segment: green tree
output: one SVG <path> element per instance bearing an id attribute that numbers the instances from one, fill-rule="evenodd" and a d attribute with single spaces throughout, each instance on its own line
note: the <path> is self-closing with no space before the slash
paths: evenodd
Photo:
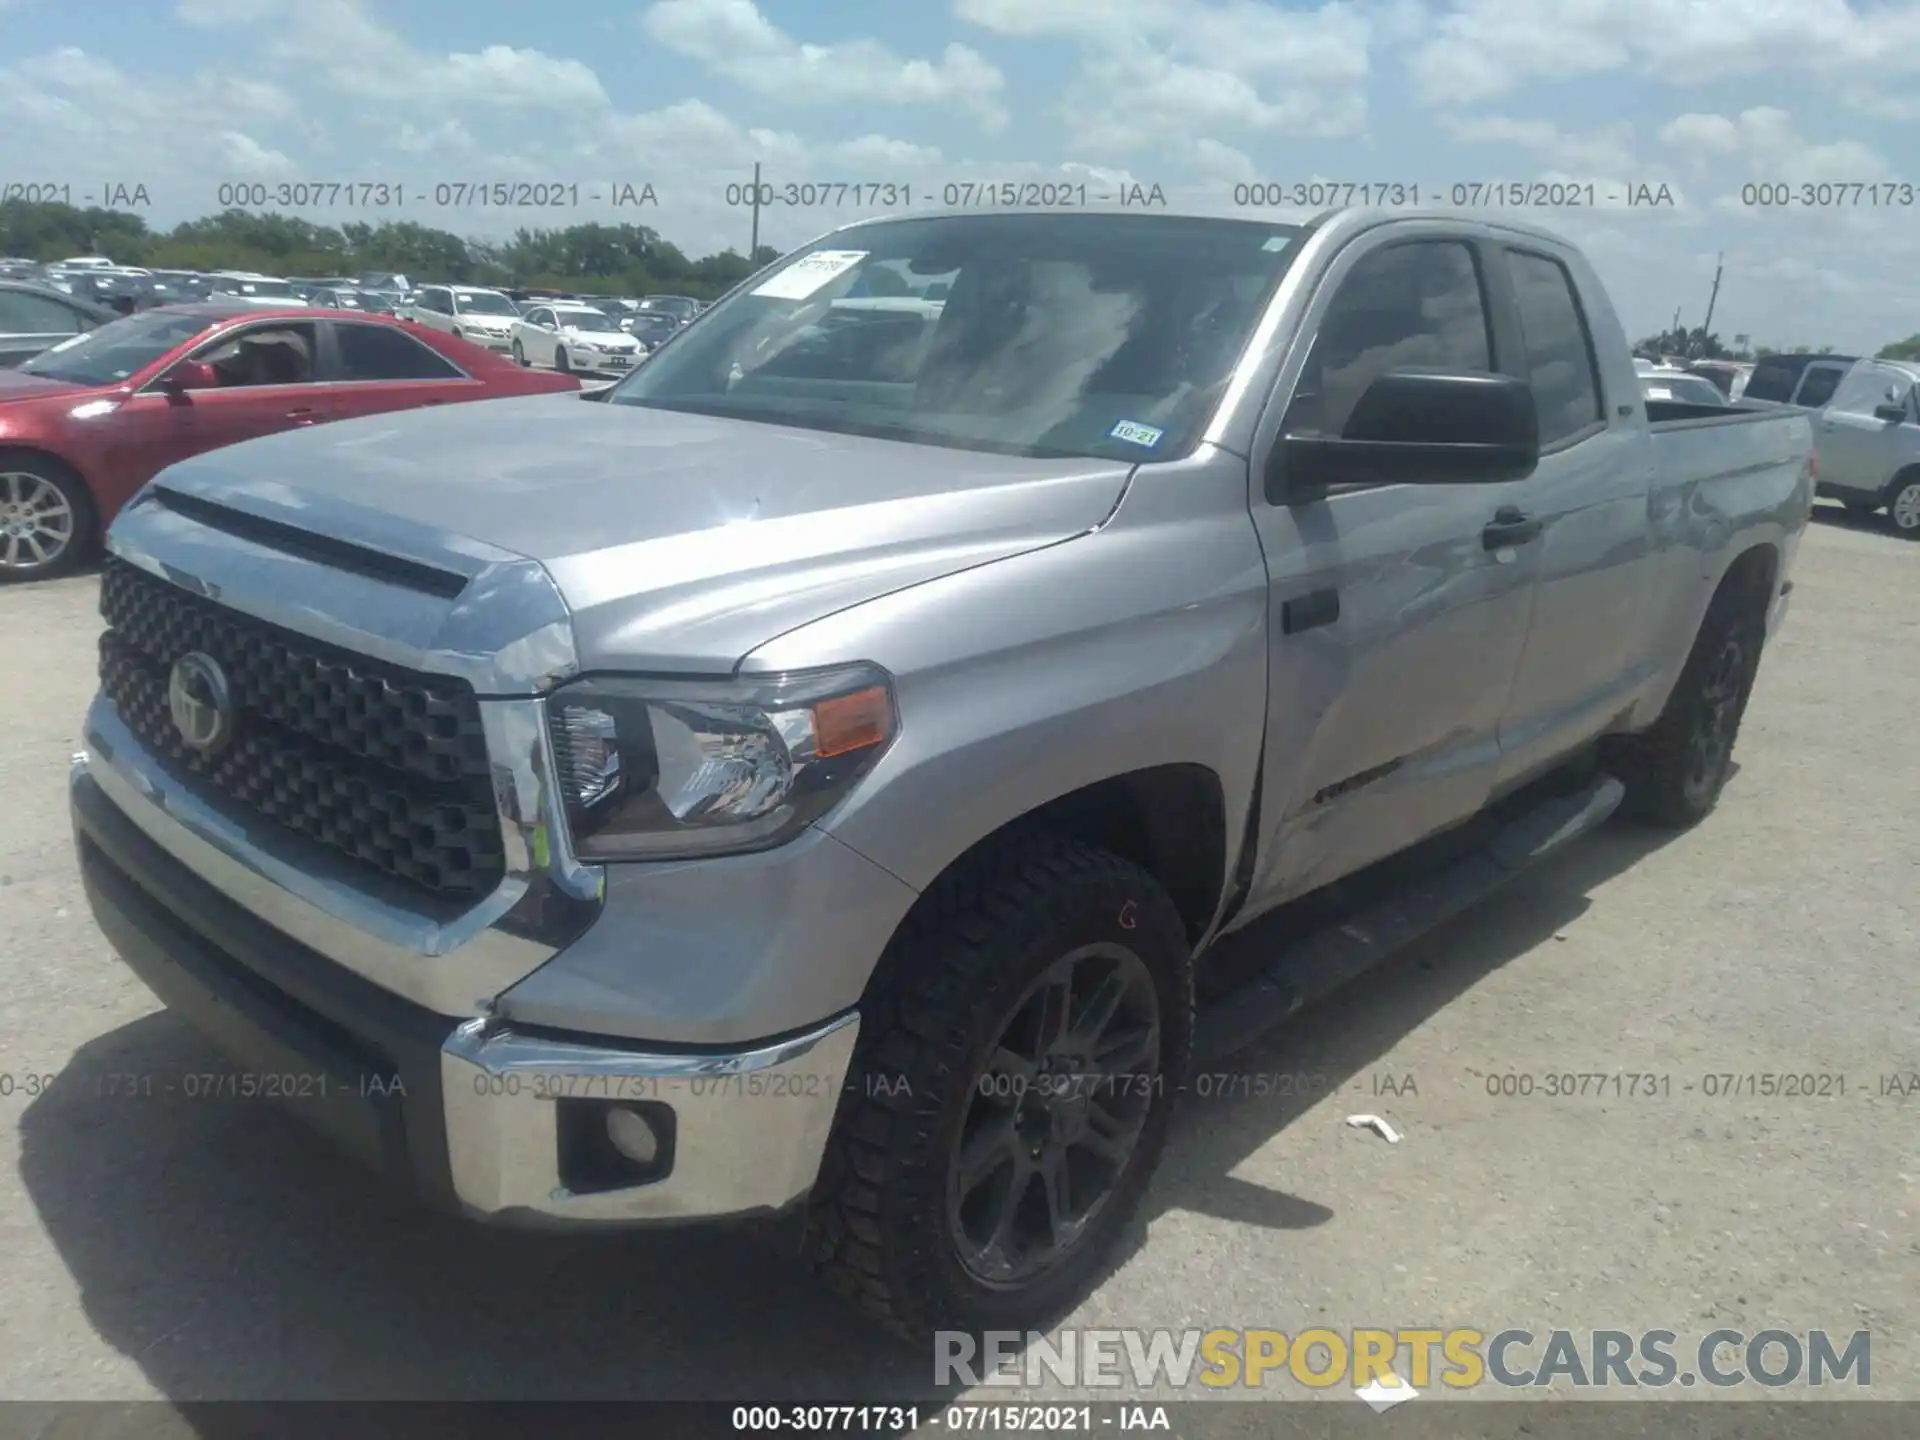
<path id="1" fill-rule="evenodd" d="M 164 233 L 152 233 L 138 214 L 13 199 L 0 204 L 0 253 L 48 261 L 79 253 L 102 253 L 123 264 L 198 270 L 246 269 L 291 276 L 384 271 L 404 273 L 415 281 L 545 286 L 579 291 L 635 294 L 678 293 L 709 300 L 780 257 L 775 247 L 763 246 L 750 258 L 729 249 L 693 260 L 649 226 L 589 223 L 556 229 L 521 229 L 507 241 L 468 239 L 411 220 L 320 225 L 296 216 L 231 209 L 183 222 Z"/>
<path id="2" fill-rule="evenodd" d="M 1920 359 L 1920 333 L 1915 333 L 1902 340 L 1892 342 L 1882 347 L 1876 354 L 1876 358 L 1891 360 L 1913 360 Z"/>

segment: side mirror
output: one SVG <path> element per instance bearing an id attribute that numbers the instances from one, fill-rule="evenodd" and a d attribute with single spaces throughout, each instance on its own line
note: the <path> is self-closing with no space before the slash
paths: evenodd
<path id="1" fill-rule="evenodd" d="M 220 381 L 218 374 L 212 366 L 204 362 L 188 360 L 174 365 L 161 380 L 160 388 L 171 395 L 184 395 L 188 392 L 218 388 Z"/>
<path id="2" fill-rule="evenodd" d="M 1877 419 L 1893 424 L 1904 423 L 1910 416 L 1905 404 L 1887 402 L 1876 406 L 1873 413 Z"/>
<path id="3" fill-rule="evenodd" d="M 1265 486 L 1271 503 L 1309 498 L 1336 484 L 1448 484 L 1503 483 L 1525 478 L 1537 468 L 1540 449 L 1537 409 L 1530 385 L 1514 377 L 1487 373 L 1397 370 L 1377 378 L 1359 398 L 1340 437 L 1284 435 L 1273 451 Z"/>

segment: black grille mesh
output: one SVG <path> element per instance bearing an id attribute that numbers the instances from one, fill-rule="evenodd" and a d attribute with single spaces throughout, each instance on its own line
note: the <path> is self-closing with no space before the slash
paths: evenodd
<path id="1" fill-rule="evenodd" d="M 112 556 L 102 572 L 101 690 L 140 739 L 180 769 L 208 782 L 228 798 L 386 874 L 448 897 L 483 895 L 497 885 L 505 869 L 478 702 L 464 682 L 406 671 L 347 654 L 206 600 Z M 179 657 L 197 650 L 217 660 L 229 679 L 238 718 L 232 743 L 211 758 L 184 745 L 173 723 L 166 698 L 171 667 Z"/>

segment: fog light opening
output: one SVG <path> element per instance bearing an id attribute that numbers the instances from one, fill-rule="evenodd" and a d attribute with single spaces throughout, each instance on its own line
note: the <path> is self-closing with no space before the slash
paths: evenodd
<path id="1" fill-rule="evenodd" d="M 652 1166 L 660 1156 L 660 1139 L 648 1117 L 633 1108 L 615 1105 L 607 1110 L 605 1122 L 608 1140 L 621 1155 L 640 1166 Z"/>

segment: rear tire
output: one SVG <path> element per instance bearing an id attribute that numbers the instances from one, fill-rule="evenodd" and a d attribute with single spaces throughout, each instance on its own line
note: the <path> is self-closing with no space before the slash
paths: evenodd
<path id="1" fill-rule="evenodd" d="M 905 1339 L 924 1340 L 937 1330 L 1036 1329 L 1081 1299 L 1098 1279 L 1146 1189 L 1164 1147 L 1173 1101 L 1185 1077 L 1194 1025 L 1192 966 L 1184 924 L 1154 878 L 1125 860 L 1063 838 L 1038 835 L 997 841 L 935 883 L 891 943 L 867 992 L 854 1062 L 806 1215 L 805 1258 L 830 1287 Z"/>
<path id="2" fill-rule="evenodd" d="M 1897 477 L 1888 489 L 1886 506 L 1896 533 L 1907 539 L 1920 540 L 1920 472 Z"/>
<path id="3" fill-rule="evenodd" d="M 1710 605 L 1680 677 L 1660 717 L 1649 730 L 1631 740 L 1621 758 L 1620 776 L 1627 790 L 1624 813 L 1665 828 L 1682 829 L 1698 823 L 1716 807 L 1731 767 L 1732 750 L 1749 700 L 1765 638 L 1764 612 L 1749 589 L 1723 586 Z"/>
<path id="4" fill-rule="evenodd" d="M 50 579 L 71 573 L 90 559 L 98 543 L 99 529 L 97 512 L 85 481 L 69 468 L 48 456 L 0 452 L 0 584 Z"/>

